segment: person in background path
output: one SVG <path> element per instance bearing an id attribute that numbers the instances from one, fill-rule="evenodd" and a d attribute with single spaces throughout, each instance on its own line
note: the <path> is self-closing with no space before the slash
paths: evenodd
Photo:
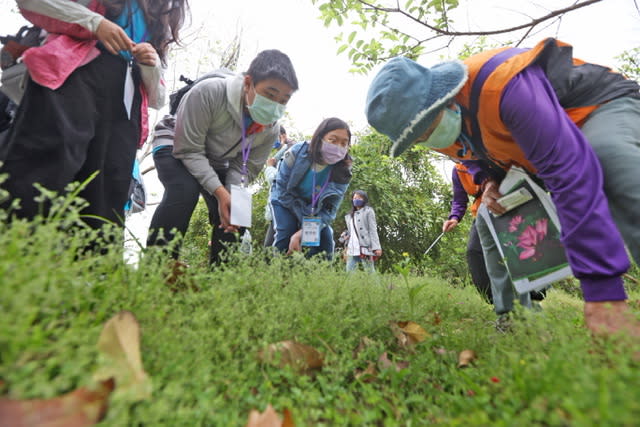
<path id="1" fill-rule="evenodd" d="M 640 323 L 628 307 L 622 277 L 630 265 L 624 242 L 636 261 L 640 264 L 640 228 L 637 223 L 640 206 L 640 101 L 639 84 L 605 67 L 574 59 L 571 45 L 549 38 L 530 49 L 504 48 L 480 53 L 461 61 L 449 61 L 427 68 L 407 58 L 394 58 L 382 67 L 368 90 L 366 112 L 370 125 L 393 140 L 392 155 L 398 155 L 417 142 L 451 156 L 466 159 L 474 157 L 485 162 L 485 167 L 474 173 L 474 181 L 483 188 L 483 208 L 500 215 L 505 209 L 498 203 L 500 179 L 511 165 L 517 165 L 540 178 L 552 196 L 562 226 L 562 239 L 573 274 L 580 280 L 585 301 L 584 312 L 586 326 L 595 334 L 624 333 L 640 339 Z M 484 252 L 497 313 L 510 311 L 515 297 L 505 266 L 501 264 L 497 249 L 483 220 L 476 223 Z"/>
<path id="2" fill-rule="evenodd" d="M 365 191 L 361 190 L 355 190 L 352 194 L 352 208 L 350 213 L 345 216 L 345 222 L 348 228 L 348 242 L 346 246 L 347 255 L 346 270 L 348 272 L 355 270 L 358 264 L 362 264 L 364 270 L 372 273 L 375 272 L 374 261 L 382 255 L 382 250 L 377 230 L 377 223 L 374 209 L 369 204 L 369 200 Z"/>
<path id="3" fill-rule="evenodd" d="M 291 253 L 302 250 L 303 245 L 310 247 L 305 256 L 309 257 L 322 252 L 328 260 L 332 259 L 334 250 L 332 224 L 351 179 L 351 159 L 348 153 L 350 145 L 351 133 L 347 123 L 337 118 L 329 118 L 322 121 L 314 133 L 310 142 L 300 142 L 287 151 L 279 166 L 275 184 L 272 189 L 270 201 L 272 209 L 274 225 L 276 232 L 274 246 L 281 252 Z"/>
<path id="4" fill-rule="evenodd" d="M 33 199 L 39 194 L 32 184 L 39 183 L 49 190 L 63 193 L 67 184 L 76 181 L 85 182 L 95 171 L 100 173 L 79 193 L 89 204 L 82 212 L 84 221 L 93 228 L 100 228 L 106 221 L 122 225 L 136 150 L 147 138 L 147 107 L 160 108 L 165 104 L 165 85 L 162 75 L 162 67 L 166 62 L 169 44 L 177 41 L 187 8 L 187 0 L 106 0 L 90 2 L 86 0 L 17 0 L 21 14 L 35 25 L 45 29 L 49 34 L 43 46 L 29 48 L 22 57 L 29 71 L 29 79 L 10 133 L 0 149 L 0 158 L 4 163 L 0 172 L 10 174 L 4 185 L 12 197 L 1 206 L 7 208 L 15 198 L 21 199 L 21 208 L 14 213 L 19 217 L 31 219 L 39 214 L 47 215 L 49 206 L 40 204 Z"/>
<path id="5" fill-rule="evenodd" d="M 250 183 L 261 171 L 279 132 L 278 120 L 283 116 L 288 102 L 298 87 L 296 74 L 288 56 L 277 50 L 266 50 L 259 53 L 252 61 L 247 72 L 224 78 L 209 78 L 196 83 L 181 99 L 175 118 L 175 139 L 172 146 L 167 141 L 154 147 L 154 158 L 159 177 L 165 187 L 163 198 L 152 219 L 147 245 L 166 245 L 174 240 L 177 232 L 184 237 L 200 193 L 207 203 L 212 231 L 209 263 L 220 264 L 226 245 L 237 241 L 236 232 L 245 230 L 230 222 L 231 202 L 230 187 Z M 177 244 L 172 255 L 177 259 L 179 246 Z"/>

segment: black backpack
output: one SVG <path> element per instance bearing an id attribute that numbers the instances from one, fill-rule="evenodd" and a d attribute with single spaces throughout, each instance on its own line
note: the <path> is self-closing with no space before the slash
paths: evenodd
<path id="1" fill-rule="evenodd" d="M 198 82 L 211 78 L 224 78 L 235 75 L 232 71 L 226 68 L 219 68 L 202 76 L 196 80 L 192 80 L 182 75 L 180 77 L 180 81 L 186 83 L 186 85 L 169 95 L 170 100 L 169 103 L 170 108 L 169 112 L 171 115 L 175 115 L 181 100 L 186 93 Z"/>

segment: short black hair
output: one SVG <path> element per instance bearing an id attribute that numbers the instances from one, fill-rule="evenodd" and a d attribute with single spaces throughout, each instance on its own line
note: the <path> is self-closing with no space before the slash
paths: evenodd
<path id="1" fill-rule="evenodd" d="M 298 90 L 298 82 L 296 74 L 292 64 L 288 56 L 280 51 L 275 49 L 261 51 L 252 61 L 247 72 L 251 77 L 254 84 L 267 79 L 273 78 L 281 80 L 288 84 L 294 91 Z"/>
<path id="2" fill-rule="evenodd" d="M 286 130 L 284 126 L 280 125 L 280 129 L 279 134 L 282 135 L 284 134 L 285 135 L 287 134 Z"/>

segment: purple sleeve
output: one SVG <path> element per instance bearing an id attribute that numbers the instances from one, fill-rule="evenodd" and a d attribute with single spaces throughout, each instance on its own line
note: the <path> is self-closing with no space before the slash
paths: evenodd
<path id="1" fill-rule="evenodd" d="M 551 193 L 562 227 L 562 239 L 574 276 L 580 279 L 586 301 L 626 300 L 621 276 L 630 266 L 622 238 L 612 219 L 603 189 L 603 173 L 595 153 L 578 127 L 574 124 L 560 105 L 551 84 L 538 66 L 531 66 L 512 79 L 503 92 L 500 108 L 501 117 L 527 158 L 537 170 L 537 174 Z"/>
<path id="2" fill-rule="evenodd" d="M 479 185 L 483 183 L 484 179 L 485 180 L 491 177 L 482 167 L 482 164 L 476 160 L 462 160 L 461 163 L 466 167 L 468 172 L 472 175 L 474 179 L 474 183 Z"/>
<path id="3" fill-rule="evenodd" d="M 467 209 L 468 201 L 468 196 L 463 186 L 460 181 L 457 170 L 454 166 L 452 173 L 452 181 L 453 197 L 451 205 L 451 211 L 448 219 L 451 219 L 455 217 L 458 221 L 461 221 Z"/>

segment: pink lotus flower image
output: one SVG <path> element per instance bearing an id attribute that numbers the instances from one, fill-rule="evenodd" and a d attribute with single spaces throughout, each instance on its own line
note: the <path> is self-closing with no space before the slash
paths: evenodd
<path id="1" fill-rule="evenodd" d="M 536 261 L 536 249 L 539 244 L 546 237 L 548 220 L 546 219 L 541 219 L 536 222 L 535 227 L 531 226 L 527 226 L 523 232 L 518 237 L 518 242 L 517 246 L 525 249 L 519 254 L 519 259 L 522 260 L 528 259 L 533 257 Z"/>
<path id="2" fill-rule="evenodd" d="M 508 230 L 510 232 L 516 232 L 519 226 L 523 221 L 523 220 L 522 216 L 518 215 L 513 217 L 509 223 Z"/>

